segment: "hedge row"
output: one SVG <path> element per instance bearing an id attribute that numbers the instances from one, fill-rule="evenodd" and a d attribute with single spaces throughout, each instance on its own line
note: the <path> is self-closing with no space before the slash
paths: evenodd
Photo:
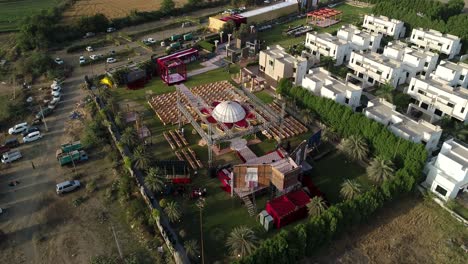
<path id="1" fill-rule="evenodd" d="M 329 126 L 334 128 L 343 137 L 354 135 L 362 136 L 369 144 L 371 153 L 392 159 L 398 169 L 392 179 L 386 181 L 380 186 L 375 187 L 353 200 L 347 200 L 331 206 L 326 212 L 310 219 L 305 223 L 299 224 L 289 231 L 284 230 L 274 237 L 263 242 L 253 254 L 236 262 L 240 264 L 280 263 L 295 263 L 307 256 L 311 256 L 318 249 L 329 243 L 339 235 L 352 227 L 368 220 L 377 209 L 381 208 L 388 202 L 402 194 L 411 191 L 416 182 L 420 180 L 422 170 L 427 157 L 427 154 L 422 144 L 413 143 L 396 137 L 383 126 L 359 113 L 354 113 L 350 108 L 340 105 L 329 99 L 318 97 L 300 87 L 284 89 L 278 89 L 282 95 L 293 98 L 300 107 L 309 109 L 314 112 Z"/>

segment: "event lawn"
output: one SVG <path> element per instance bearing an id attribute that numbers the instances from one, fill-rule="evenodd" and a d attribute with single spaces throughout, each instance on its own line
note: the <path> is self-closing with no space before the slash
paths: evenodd
<path id="1" fill-rule="evenodd" d="M 268 46 L 269 45 L 278 44 L 284 47 L 304 42 L 305 36 L 301 36 L 296 38 L 283 35 L 282 32 L 290 27 L 292 27 L 305 24 L 306 18 L 302 18 L 291 22 L 276 26 L 272 29 L 264 31 L 259 33 L 259 39 L 264 40 Z M 370 8 L 361 8 L 353 6 L 346 4 L 342 4 L 334 8 L 343 12 L 341 22 L 327 28 L 316 28 L 316 31 L 320 33 L 325 32 L 332 32 L 338 30 L 342 25 L 349 24 L 353 24 L 362 21 L 364 14 L 372 12 Z"/>
<path id="2" fill-rule="evenodd" d="M 262 91 L 254 93 L 256 97 L 258 97 L 263 103 L 268 104 L 269 104 L 273 102 L 275 98 L 267 92 L 265 91 Z"/>
<path id="3" fill-rule="evenodd" d="M 2 0 L 0 3 L 0 32 L 5 31 L 17 30 L 19 24 L 22 19 L 29 15 L 38 13 L 42 10 L 49 9 L 55 7 L 59 3 L 63 2 L 63 0 Z"/>

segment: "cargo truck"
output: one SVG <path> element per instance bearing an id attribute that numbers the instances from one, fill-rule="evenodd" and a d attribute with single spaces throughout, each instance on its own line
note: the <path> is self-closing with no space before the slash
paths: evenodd
<path id="1" fill-rule="evenodd" d="M 86 152 L 84 150 L 78 151 L 79 150 L 75 150 L 68 153 L 63 153 L 57 157 L 58 160 L 61 166 L 62 166 L 73 163 L 74 162 L 76 163 L 86 161 L 88 160 L 88 156 Z"/>

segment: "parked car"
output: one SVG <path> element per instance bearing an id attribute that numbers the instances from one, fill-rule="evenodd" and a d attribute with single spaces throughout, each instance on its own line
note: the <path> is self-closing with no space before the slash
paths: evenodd
<path id="1" fill-rule="evenodd" d="M 17 124 L 8 130 L 8 132 L 10 135 L 19 134 L 26 130 L 28 128 L 28 124 L 25 122 L 23 123 Z"/>
<path id="2" fill-rule="evenodd" d="M 7 138 L 4 143 L 3 146 L 6 147 L 10 148 L 10 149 L 18 147 L 20 145 L 18 139 L 15 137 L 9 137 L 11 138 Z"/>
<path id="3" fill-rule="evenodd" d="M 93 32 L 87 32 L 84 37 L 85 38 L 87 38 L 95 36 L 95 33 Z"/>
<path id="4" fill-rule="evenodd" d="M 22 155 L 20 151 L 16 150 L 17 151 L 11 151 L 3 154 L 1 160 L 2 163 L 7 164 L 5 163 L 10 163 L 19 159 L 22 158 Z"/>
<path id="5" fill-rule="evenodd" d="M 60 58 L 56 57 L 58 58 L 54 58 L 56 59 L 54 60 L 56 64 L 60 65 L 64 64 L 64 61 Z"/>
<path id="6" fill-rule="evenodd" d="M 116 28 L 112 27 L 108 27 L 110 28 L 107 28 L 106 32 L 108 33 L 112 33 L 112 32 L 116 31 Z"/>
<path id="7" fill-rule="evenodd" d="M 114 58 L 110 57 L 108 58 L 107 58 L 106 62 L 109 63 L 115 63 L 117 60 Z"/>
<path id="8" fill-rule="evenodd" d="M 86 51 L 90 52 L 94 51 L 94 50 L 92 46 L 88 46 L 87 48 L 86 46 Z"/>
<path id="9" fill-rule="evenodd" d="M 55 98 L 57 99 L 53 99 L 51 102 L 50 101 L 47 107 L 50 109 L 55 109 L 58 104 L 60 100 L 60 98 Z"/>
<path id="10" fill-rule="evenodd" d="M 40 131 L 38 127 L 33 126 L 31 127 L 30 127 L 25 131 L 22 133 L 23 137 L 26 136 L 31 133 L 34 132 Z"/>
<path id="11" fill-rule="evenodd" d="M 80 64 L 84 64 L 86 61 L 84 56 L 80 56 L 79 58 L 79 62 Z"/>
<path id="12" fill-rule="evenodd" d="M 152 44 L 155 44 L 156 42 L 156 40 L 152 38 L 148 38 L 147 41 Z"/>
<path id="13" fill-rule="evenodd" d="M 42 138 L 42 136 L 40 132 L 41 131 L 37 131 L 30 133 L 23 137 L 23 142 L 26 143 L 35 141 Z"/>
<path id="14" fill-rule="evenodd" d="M 40 110 L 35 116 L 35 118 L 43 119 L 41 118 L 44 117 L 49 116 L 52 112 L 53 110 L 49 108 L 43 108 L 41 112 Z"/>
<path id="15" fill-rule="evenodd" d="M 113 50 L 112 50 L 110 51 L 109 52 L 110 55 L 114 55 L 117 53 Z"/>
<path id="16" fill-rule="evenodd" d="M 56 185 L 56 190 L 57 194 L 61 194 L 73 191 L 81 186 L 80 182 L 78 180 L 74 180 L 72 181 L 67 181 L 60 183 Z"/>
<path id="17" fill-rule="evenodd" d="M 61 92 L 62 88 L 60 85 L 58 85 L 54 86 L 52 89 L 51 87 L 52 91 L 53 92 Z"/>

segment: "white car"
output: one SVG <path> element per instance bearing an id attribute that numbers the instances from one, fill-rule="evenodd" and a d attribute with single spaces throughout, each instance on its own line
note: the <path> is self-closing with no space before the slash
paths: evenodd
<path id="1" fill-rule="evenodd" d="M 84 56 L 80 56 L 79 58 L 79 62 L 80 64 L 84 64 L 86 61 Z"/>
<path id="2" fill-rule="evenodd" d="M 56 59 L 54 60 L 56 64 L 60 65 L 64 64 L 64 61 L 60 58 L 56 57 L 58 58 L 54 58 Z"/>
<path id="3" fill-rule="evenodd" d="M 20 151 L 16 150 L 17 151 L 10 151 L 6 153 L 3 154 L 1 158 L 1 162 L 5 164 L 8 163 L 10 163 L 17 160 L 22 158 L 22 155 Z"/>
<path id="4" fill-rule="evenodd" d="M 107 33 L 111 33 L 117 30 L 115 29 L 117 28 L 111 27 L 109 27 L 108 29 L 107 27 L 107 31 L 106 29 Z"/>
<path id="5" fill-rule="evenodd" d="M 55 85 L 57 86 L 52 87 L 52 92 L 61 92 L 62 89 L 60 85 Z"/>
<path id="6" fill-rule="evenodd" d="M 61 91 L 53 91 L 52 89 L 51 94 L 53 97 L 59 97 L 61 95 Z"/>
<path id="7" fill-rule="evenodd" d="M 77 180 L 73 180 L 75 181 L 67 181 L 60 183 L 56 185 L 56 190 L 57 194 L 62 194 L 68 192 L 70 192 L 80 187 L 81 185 L 79 181 Z"/>
<path id="8" fill-rule="evenodd" d="M 49 102 L 48 107 L 48 108 L 52 109 L 56 109 L 55 108 L 59 102 L 60 100 L 60 98 L 54 98 L 53 100 Z"/>
<path id="9" fill-rule="evenodd" d="M 109 63 L 115 63 L 117 60 L 115 58 L 109 57 L 111 58 L 107 58 L 106 62 Z"/>
<path id="10" fill-rule="evenodd" d="M 152 38 L 148 38 L 147 41 L 152 44 L 156 43 L 156 40 Z"/>
<path id="11" fill-rule="evenodd" d="M 35 141 L 42 138 L 42 136 L 40 132 L 41 131 L 36 131 L 31 133 L 30 133 L 24 137 L 23 138 L 23 142 L 26 143 Z"/>
<path id="12" fill-rule="evenodd" d="M 60 100 L 61 98 L 61 93 L 59 92 L 51 95 L 53 96 L 52 99 L 53 100 Z"/>
<path id="13" fill-rule="evenodd" d="M 96 60 L 100 58 L 104 56 L 101 54 L 96 54 L 98 55 L 94 54 L 89 56 L 91 58 L 89 59 Z"/>
<path id="14" fill-rule="evenodd" d="M 88 46 L 87 48 L 86 46 L 86 51 L 91 52 L 95 50 L 91 47 L 93 46 Z"/>
<path id="15" fill-rule="evenodd" d="M 8 132 L 10 135 L 19 134 L 23 132 L 28 129 L 28 125 L 25 121 L 24 123 L 17 124 L 8 130 Z"/>

